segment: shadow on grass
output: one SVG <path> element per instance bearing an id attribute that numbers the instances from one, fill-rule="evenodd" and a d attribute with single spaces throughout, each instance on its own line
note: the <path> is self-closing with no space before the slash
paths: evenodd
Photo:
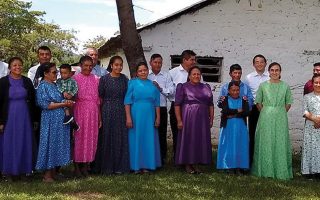
<path id="1" fill-rule="evenodd" d="M 215 165 L 207 166 L 202 167 L 204 174 L 196 175 L 185 174 L 181 169 L 168 165 L 161 169 L 153 173 L 141 175 L 127 174 L 128 175 L 95 176 L 85 179 L 71 179 L 51 184 L 42 184 L 40 175 L 37 175 L 32 182 L 16 182 L 12 183 L 0 182 L 0 199 L 7 199 L 152 199 L 156 200 L 161 199 L 315 199 L 320 198 L 320 183 L 316 180 L 306 180 L 299 174 L 300 162 L 298 157 L 294 157 L 294 179 L 290 181 L 284 181 L 262 178 L 257 178 L 249 175 L 241 176 L 225 174 L 215 170 Z"/>

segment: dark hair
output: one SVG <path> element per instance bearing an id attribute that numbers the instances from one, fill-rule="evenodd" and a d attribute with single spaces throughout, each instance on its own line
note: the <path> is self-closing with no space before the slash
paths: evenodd
<path id="1" fill-rule="evenodd" d="M 68 69 L 70 72 L 72 70 L 71 65 L 67 64 L 63 64 L 58 68 L 63 69 Z"/>
<path id="2" fill-rule="evenodd" d="M 271 67 L 276 66 L 274 65 L 278 65 L 280 69 L 280 73 L 282 70 L 281 65 L 279 63 L 275 62 L 274 62 L 270 64 L 268 68 L 268 71 L 270 71 Z"/>
<path id="3" fill-rule="evenodd" d="M 15 60 L 19 60 L 23 65 L 23 60 L 19 57 L 13 57 L 9 59 L 8 64 L 8 69 L 12 68 L 11 67 L 11 65 Z"/>
<path id="4" fill-rule="evenodd" d="M 136 73 L 138 71 L 139 67 L 143 65 L 146 66 L 146 67 L 148 70 L 148 66 L 146 62 L 139 62 L 136 67 Z"/>
<path id="5" fill-rule="evenodd" d="M 320 74 L 317 74 L 313 75 L 312 80 L 312 84 L 314 81 L 314 79 L 320 77 Z"/>
<path id="6" fill-rule="evenodd" d="M 240 82 L 238 81 L 232 81 L 230 82 L 229 82 L 228 86 L 228 90 L 233 86 L 241 87 L 240 86 Z"/>
<path id="7" fill-rule="evenodd" d="M 55 63 L 45 62 L 46 63 L 42 63 L 38 68 L 35 75 L 34 80 L 32 80 L 33 82 L 34 87 L 36 88 L 39 84 L 39 79 L 40 77 L 42 81 L 44 77 L 44 73 L 48 73 L 52 67 L 56 66 L 56 64 Z"/>
<path id="8" fill-rule="evenodd" d="M 264 59 L 265 63 L 267 63 L 267 61 L 265 57 L 263 55 L 259 54 L 257 55 L 255 55 L 253 59 L 253 65 L 254 63 L 256 58 L 260 58 Z"/>
<path id="9" fill-rule="evenodd" d="M 189 70 L 188 73 L 187 82 L 190 81 L 189 75 L 190 77 L 191 73 L 194 69 L 198 69 L 200 72 L 201 75 L 202 73 L 200 67 L 196 66 L 192 66 Z"/>
<path id="10" fill-rule="evenodd" d="M 37 51 L 38 54 L 40 50 L 49 51 L 51 54 L 51 51 L 49 47 L 47 46 L 40 46 Z"/>
<path id="11" fill-rule="evenodd" d="M 112 66 L 116 59 L 117 61 L 118 59 L 122 61 L 123 64 L 123 60 L 122 57 L 117 55 L 118 56 L 115 56 L 111 57 L 111 58 L 108 65 L 107 70 L 108 72 L 112 72 Z"/>
<path id="12" fill-rule="evenodd" d="M 230 66 L 229 74 L 230 72 L 230 75 L 233 71 L 238 70 L 242 70 L 241 66 L 238 64 L 234 64 Z"/>
<path id="13" fill-rule="evenodd" d="M 313 67 L 320 66 L 320 62 L 317 62 L 316 64 L 315 62 L 313 66 L 315 66 Z"/>
<path id="14" fill-rule="evenodd" d="M 159 54 L 152 54 L 150 58 L 150 62 L 151 61 L 157 58 L 161 58 L 162 60 L 162 56 Z"/>
<path id="15" fill-rule="evenodd" d="M 93 64 L 93 60 L 90 56 L 84 55 L 86 56 L 82 56 L 79 61 L 80 66 L 81 65 L 86 61 L 91 61 Z"/>
<path id="16" fill-rule="evenodd" d="M 183 59 L 187 59 L 187 60 L 192 56 L 196 56 L 196 53 L 194 51 L 190 50 L 184 50 L 181 55 L 181 64 L 183 61 Z"/>

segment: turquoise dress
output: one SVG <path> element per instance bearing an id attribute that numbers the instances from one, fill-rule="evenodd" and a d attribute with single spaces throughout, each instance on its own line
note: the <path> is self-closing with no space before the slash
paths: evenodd
<path id="1" fill-rule="evenodd" d="M 153 85 L 152 81 L 148 80 L 142 80 L 137 78 L 129 81 L 128 85 L 128 89 L 124 101 L 125 105 L 131 105 L 131 115 L 133 123 L 133 128 L 129 129 L 129 144 L 130 166 L 131 170 L 136 171 L 142 169 L 148 169 L 153 170 L 161 166 L 161 160 L 160 153 L 158 132 L 154 125 L 155 125 L 155 108 L 160 106 L 160 93 L 158 89 Z"/>
<path id="2" fill-rule="evenodd" d="M 219 140 L 217 160 L 217 169 L 238 169 L 236 168 L 249 169 L 249 139 L 248 130 L 244 118 L 249 114 L 248 109 L 246 110 L 243 108 L 243 104 L 242 98 L 235 99 L 229 96 L 228 97 L 228 111 L 222 109 L 222 113 L 229 114 L 237 114 L 237 109 L 244 109 L 245 111 L 241 116 L 226 119 L 226 123 L 225 127 L 221 127 Z"/>
<path id="3" fill-rule="evenodd" d="M 70 151 L 70 129 L 69 125 L 64 125 L 63 121 L 65 113 L 63 108 L 53 109 L 49 110 L 48 107 L 51 102 L 62 102 L 63 98 L 57 87 L 54 83 L 50 83 L 42 80 L 37 90 L 37 104 L 42 108 L 41 117 L 40 134 L 40 138 L 38 154 L 36 166 L 36 170 L 45 170 L 52 169 L 58 166 L 65 166 L 71 162 Z"/>

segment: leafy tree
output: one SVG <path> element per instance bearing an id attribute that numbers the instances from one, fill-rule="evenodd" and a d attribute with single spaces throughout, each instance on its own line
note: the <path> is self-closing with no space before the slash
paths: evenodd
<path id="1" fill-rule="evenodd" d="M 30 67 L 32 64 L 37 62 L 37 48 L 42 45 L 46 45 L 51 48 L 53 56 L 53 61 L 58 63 L 68 61 L 75 56 L 72 52 L 77 51 L 75 32 L 74 30 L 62 30 L 58 25 L 51 23 L 46 23 L 42 18 L 45 12 L 39 11 L 31 11 L 32 2 L 25 2 L 17 0 L 0 0 L 0 59 L 6 60 L 13 56 L 20 56 L 24 61 L 26 66 Z"/>
<path id="2" fill-rule="evenodd" d="M 95 37 L 95 38 L 87 40 L 84 44 L 83 47 L 86 48 L 93 47 L 97 49 L 103 45 L 107 42 L 107 40 L 104 36 L 100 35 L 98 36 Z"/>

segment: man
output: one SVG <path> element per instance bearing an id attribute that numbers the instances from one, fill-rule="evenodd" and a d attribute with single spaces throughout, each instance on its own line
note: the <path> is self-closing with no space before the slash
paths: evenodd
<path id="1" fill-rule="evenodd" d="M 246 78 L 245 82 L 250 88 L 253 95 L 253 99 L 254 101 L 256 97 L 256 93 L 261 83 L 265 81 L 269 80 L 269 75 L 268 71 L 265 70 L 267 63 L 266 58 L 262 55 L 260 54 L 253 57 L 253 65 L 255 69 L 255 71 L 247 75 Z M 259 112 L 256 105 L 254 104 L 253 104 L 249 117 L 249 150 L 250 156 L 249 154 L 250 163 L 250 167 L 251 165 L 253 160 L 254 146 L 255 132 L 257 123 L 259 116 Z"/>
<path id="2" fill-rule="evenodd" d="M 8 64 L 1 61 L 0 62 L 0 78 L 5 76 L 8 75 Z"/>
<path id="3" fill-rule="evenodd" d="M 182 63 L 177 67 L 174 68 L 169 71 L 169 73 L 174 84 L 175 89 L 173 90 L 175 91 L 178 84 L 180 83 L 184 83 L 187 81 L 189 69 L 195 65 L 196 61 L 196 54 L 191 50 L 184 50 L 181 55 L 181 59 Z M 178 132 L 176 115 L 175 114 L 175 110 L 174 101 L 175 99 L 173 94 L 171 97 L 171 102 L 172 100 L 170 111 L 169 110 L 170 116 L 170 124 L 172 133 L 173 141 L 173 153 L 175 159 L 176 146 L 177 142 L 177 134 Z"/>
<path id="4" fill-rule="evenodd" d="M 169 95 L 173 95 L 175 87 L 174 86 L 170 76 L 169 73 L 165 72 L 161 70 L 162 66 L 162 56 L 159 54 L 153 54 L 150 59 L 150 63 L 151 69 L 149 72 L 148 79 L 152 81 L 153 81 L 154 85 L 159 89 L 160 93 L 160 125 L 158 129 L 159 135 L 160 148 L 162 165 L 166 164 L 165 163 L 167 151 L 167 126 L 168 122 L 167 103 L 167 99 Z"/>
<path id="5" fill-rule="evenodd" d="M 312 80 L 310 80 L 305 84 L 304 88 L 304 92 L 303 95 L 305 95 L 309 93 L 313 92 L 313 85 Z M 313 71 L 313 75 L 320 74 L 320 62 L 316 63 L 312 66 L 314 66 Z"/>
<path id="6" fill-rule="evenodd" d="M 248 100 L 249 106 L 251 110 L 251 108 L 253 104 L 253 96 L 250 87 L 245 83 L 241 81 L 242 71 L 242 69 L 240 65 L 238 64 L 234 64 L 230 66 L 229 74 L 231 78 L 231 81 L 238 82 L 239 82 L 240 90 L 240 97 L 249 99 Z M 223 97 L 228 95 L 228 87 L 229 83 L 227 83 L 223 85 L 221 89 L 219 98 L 218 103 L 218 107 L 220 107 L 220 103 Z"/>
<path id="7" fill-rule="evenodd" d="M 93 61 L 93 66 L 94 66 L 91 73 L 99 77 L 100 77 L 108 73 L 106 69 L 100 66 L 98 62 L 98 51 L 94 48 L 88 48 L 86 51 L 86 55 L 91 57 Z"/>
<path id="8" fill-rule="evenodd" d="M 30 68 L 27 75 L 31 80 L 36 88 L 37 88 L 38 84 L 38 80 L 35 80 L 35 76 L 37 72 L 39 66 L 44 63 L 46 62 L 50 62 L 50 61 L 52 57 L 51 51 L 49 47 L 45 46 L 40 46 L 37 51 L 38 61 L 39 63 L 36 65 Z"/>

